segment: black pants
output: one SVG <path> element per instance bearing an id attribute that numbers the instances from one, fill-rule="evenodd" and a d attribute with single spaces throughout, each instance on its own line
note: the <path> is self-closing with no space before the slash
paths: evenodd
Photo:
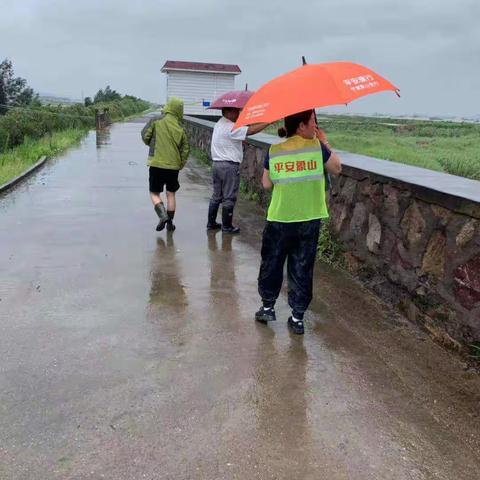
<path id="1" fill-rule="evenodd" d="M 312 299 L 313 275 L 321 223 L 320 219 L 311 221 L 290 223 L 267 222 L 263 235 L 262 251 L 261 252 L 262 260 L 258 280 L 258 289 L 264 305 L 273 307 L 280 293 L 283 281 L 283 267 L 287 260 L 288 286 L 288 301 L 295 318 L 302 319 Z"/>

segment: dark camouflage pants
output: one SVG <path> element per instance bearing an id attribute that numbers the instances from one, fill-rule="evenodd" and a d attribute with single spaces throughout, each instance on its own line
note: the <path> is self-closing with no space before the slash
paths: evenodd
<path id="1" fill-rule="evenodd" d="M 283 281 L 283 269 L 286 260 L 287 262 L 288 292 L 288 301 L 295 318 L 302 319 L 312 299 L 313 274 L 321 223 L 320 219 L 311 221 L 291 223 L 267 222 L 264 230 L 261 254 L 262 260 L 258 280 L 258 287 L 264 306 L 273 306 L 279 296 Z"/>

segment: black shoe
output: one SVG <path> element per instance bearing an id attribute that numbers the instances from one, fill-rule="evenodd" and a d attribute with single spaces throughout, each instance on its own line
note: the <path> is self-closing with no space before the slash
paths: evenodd
<path id="1" fill-rule="evenodd" d="M 224 206 L 222 209 L 222 231 L 225 233 L 237 234 L 240 233 L 240 228 L 236 227 L 232 225 L 233 215 L 233 207 L 225 208 Z"/>
<path id="2" fill-rule="evenodd" d="M 276 320 L 276 316 L 275 311 L 273 308 L 268 309 L 268 310 L 264 307 L 262 306 L 259 311 L 256 312 L 255 316 L 255 320 L 261 323 L 267 324 L 268 322 Z"/>
<path id="3" fill-rule="evenodd" d="M 216 220 L 218 212 L 219 206 L 220 205 L 210 204 L 209 205 L 207 229 L 208 230 L 218 230 L 223 226 L 216 221 Z"/>
<path id="4" fill-rule="evenodd" d="M 303 320 L 299 321 L 294 321 L 292 317 L 289 317 L 288 320 L 287 324 L 290 329 L 293 333 L 301 335 L 305 334 L 304 333 L 304 324 Z"/>

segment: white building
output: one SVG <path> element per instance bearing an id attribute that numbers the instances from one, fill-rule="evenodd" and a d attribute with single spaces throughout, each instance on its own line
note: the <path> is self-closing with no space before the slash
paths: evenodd
<path id="1" fill-rule="evenodd" d="M 227 92 L 235 89 L 235 76 L 241 73 L 240 68 L 236 65 L 206 63 L 177 61 L 166 61 L 161 71 L 166 74 L 167 80 L 167 85 L 166 92 L 167 100 L 172 97 L 176 97 L 182 99 L 185 103 L 184 111 L 186 115 L 221 115 L 220 110 L 207 110 L 207 107 L 212 103 L 214 99 Z"/>

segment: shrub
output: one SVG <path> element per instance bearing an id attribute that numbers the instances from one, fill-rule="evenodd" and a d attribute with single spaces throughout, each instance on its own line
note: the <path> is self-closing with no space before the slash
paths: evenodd
<path id="1" fill-rule="evenodd" d="M 15 108 L 9 110 L 7 114 L 0 117 L 0 153 L 23 143 L 25 138 L 36 139 L 40 138 L 48 133 L 69 129 L 82 128 L 93 128 L 95 124 L 95 109 L 103 110 L 105 108 L 109 109 L 110 118 L 115 121 L 145 110 L 150 106 L 148 102 L 129 96 L 123 99 L 107 103 L 100 103 L 89 106 L 78 104 L 66 106 L 59 105 L 53 106 Z"/>

